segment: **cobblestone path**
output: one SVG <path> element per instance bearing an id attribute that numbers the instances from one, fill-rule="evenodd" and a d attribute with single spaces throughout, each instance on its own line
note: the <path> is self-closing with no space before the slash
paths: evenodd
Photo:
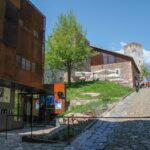
<path id="1" fill-rule="evenodd" d="M 150 150 L 150 119 L 144 118 L 136 118 L 130 119 L 102 119 L 98 120 L 96 124 L 91 128 L 87 131 L 82 134 L 72 142 L 70 146 L 66 147 L 65 150 Z M 139 93 L 133 93 L 125 99 L 117 104 L 112 110 L 103 114 L 104 117 L 141 117 L 150 116 L 150 89 L 141 89 Z"/>
<path id="2" fill-rule="evenodd" d="M 143 119 L 102 119 L 98 120 L 94 126 L 90 128 L 90 129 L 83 133 L 72 142 L 70 146 L 66 147 L 65 150 L 150 150 L 150 120 L 142 118 Z M 112 110 L 103 114 L 104 117 L 118 117 L 122 116 L 135 117 L 139 117 L 150 116 L 150 89 L 143 89 L 138 93 L 134 93 L 129 96 L 125 99 L 117 104 Z M 22 130 L 18 130 L 14 131 L 8 132 L 8 138 L 6 141 L 4 133 L 0 133 L 0 150 L 63 150 L 66 145 L 62 144 L 44 144 L 28 143 L 22 142 L 20 137 L 22 132 L 23 133 L 29 132 Z"/>
<path id="3" fill-rule="evenodd" d="M 40 144 L 34 143 L 22 142 L 21 140 L 21 136 L 26 134 L 30 134 L 30 130 L 31 130 L 30 128 L 26 128 L 24 129 L 23 129 L 11 131 L 8 132 L 7 141 L 5 138 L 5 133 L 0 132 L 0 150 L 61 150 L 65 148 L 63 147 L 67 146 L 63 143 L 56 144 L 42 143 L 38 143 Z M 50 130 L 51 128 L 52 127 L 47 127 L 47 129 L 43 130 L 43 128 L 39 129 L 38 127 L 38 132 L 48 132 L 45 130 Z M 35 133 L 37 132 L 36 130 Z"/>

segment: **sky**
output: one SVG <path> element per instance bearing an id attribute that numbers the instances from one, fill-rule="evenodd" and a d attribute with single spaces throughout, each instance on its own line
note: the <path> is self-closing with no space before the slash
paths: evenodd
<path id="1" fill-rule="evenodd" d="M 150 0 L 30 0 L 46 17 L 46 37 L 51 34 L 60 14 L 65 14 L 71 10 L 76 17 L 78 22 L 82 25 L 87 34 L 86 36 L 89 41 L 91 45 L 102 48 L 114 51 L 122 52 L 122 46 L 130 42 L 138 42 L 142 44 L 144 49 L 144 58 L 146 63 L 150 63 Z"/>

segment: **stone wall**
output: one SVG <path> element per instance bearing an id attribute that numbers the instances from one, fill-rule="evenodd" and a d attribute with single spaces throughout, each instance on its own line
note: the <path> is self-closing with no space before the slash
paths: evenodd
<path id="1" fill-rule="evenodd" d="M 133 65 L 132 64 L 132 69 L 133 81 L 132 80 L 133 84 L 133 87 L 135 85 L 135 81 L 138 80 L 140 80 L 140 73 L 138 73 Z"/>
<path id="2" fill-rule="evenodd" d="M 72 70 L 71 76 L 71 80 L 72 82 L 77 81 L 77 79 L 75 75 L 75 72 L 80 71 L 87 72 L 91 72 L 90 59 L 91 58 L 88 58 L 84 60 L 82 64 L 83 65 L 76 66 L 75 69 Z M 67 82 L 68 78 L 67 72 L 64 72 L 64 77 L 63 75 L 64 82 Z"/>
<path id="3" fill-rule="evenodd" d="M 44 84 L 49 84 L 63 82 L 64 80 L 64 71 L 59 70 L 55 70 L 48 68 L 50 69 L 45 69 L 44 74 Z"/>
<path id="4" fill-rule="evenodd" d="M 131 43 L 130 43 L 126 45 L 125 45 L 123 49 L 124 49 L 124 54 L 129 56 L 133 57 L 134 60 L 138 68 L 141 69 L 141 65 L 142 66 L 144 62 L 143 49 L 142 45 L 138 43 L 133 42 Z"/>
<path id="5" fill-rule="evenodd" d="M 103 65 L 93 66 L 91 66 L 91 70 L 92 72 L 97 70 L 106 69 L 112 69 L 110 70 L 119 69 L 120 71 L 120 78 L 125 80 L 126 81 L 128 82 L 126 83 L 121 83 L 126 86 L 133 87 L 133 70 L 131 61 L 127 61 L 127 62 L 116 63 Z"/>

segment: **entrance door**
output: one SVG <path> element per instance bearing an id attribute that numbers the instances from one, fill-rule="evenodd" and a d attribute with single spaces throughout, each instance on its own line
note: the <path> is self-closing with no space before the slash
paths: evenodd
<path id="1" fill-rule="evenodd" d="M 31 109 L 32 111 L 31 106 L 32 108 L 31 104 L 32 106 L 32 101 L 31 96 L 24 96 L 24 122 L 29 123 L 31 122 Z"/>

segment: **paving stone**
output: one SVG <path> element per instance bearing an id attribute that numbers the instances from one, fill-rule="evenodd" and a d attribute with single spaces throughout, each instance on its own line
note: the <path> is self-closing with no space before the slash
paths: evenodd
<path id="1" fill-rule="evenodd" d="M 23 150 L 23 147 L 18 147 L 16 148 L 14 149 L 16 150 Z"/>
<path id="2" fill-rule="evenodd" d="M 78 150 L 94 149 L 101 150 L 99 149 L 108 150 L 150 150 L 150 141 L 146 139 L 150 139 L 150 119 L 135 119 L 131 118 L 133 119 L 100 119 L 83 137 L 81 134 L 80 138 L 84 141 L 86 141 L 86 143 L 78 140 L 78 138 L 77 137 L 76 142 L 71 143 L 73 144 L 75 148 L 77 144 L 78 145 Z M 112 116 L 118 117 L 122 116 L 123 117 L 131 117 L 148 116 L 150 113 L 150 108 L 149 110 L 150 102 L 150 90 L 148 89 L 142 89 L 139 94 L 135 93 L 131 94 L 131 95 L 117 105 L 109 112 L 103 114 L 104 117 L 114 117 Z M 90 136 L 87 136 L 89 132 Z M 98 144 L 101 143 L 103 144 Z"/>
<path id="3" fill-rule="evenodd" d="M 150 119 L 146 119 L 101 119 L 94 124 L 90 129 L 83 133 L 74 140 L 70 146 L 65 147 L 65 144 L 46 144 L 26 143 L 21 141 L 21 137 L 19 134 L 27 131 L 22 130 L 12 131 L 8 132 L 8 138 L 9 139 L 5 140 L 5 134 L 0 132 L 0 150 L 64 150 L 62 149 L 69 150 L 150 150 Z M 108 117 L 119 116 L 126 116 L 130 117 L 137 116 L 137 117 L 141 116 L 148 116 L 150 113 L 150 89 L 143 89 L 138 93 L 134 93 L 121 102 L 116 105 L 110 112 L 106 112 L 102 115 Z"/>

